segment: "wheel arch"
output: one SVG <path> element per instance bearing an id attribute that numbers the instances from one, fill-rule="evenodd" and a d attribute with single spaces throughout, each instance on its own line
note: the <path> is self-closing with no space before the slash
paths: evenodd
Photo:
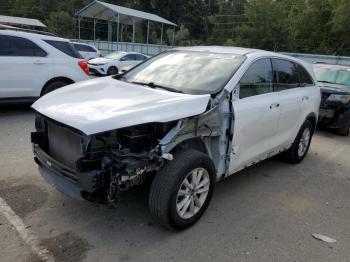
<path id="1" fill-rule="evenodd" d="M 208 152 L 208 150 L 204 142 L 201 138 L 197 137 L 193 137 L 195 138 L 190 138 L 180 142 L 175 147 L 171 149 L 170 153 L 175 153 L 179 151 L 189 149 L 193 149 L 203 153 L 207 155 L 209 155 Z"/>
<path id="2" fill-rule="evenodd" d="M 68 84 L 73 84 L 74 82 L 73 80 L 67 77 L 55 77 L 46 82 L 42 89 L 41 90 L 40 96 L 42 96 L 44 92 L 45 88 L 47 88 L 50 84 L 55 82 L 58 81 L 66 82 Z"/>
<path id="3" fill-rule="evenodd" d="M 306 121 L 310 121 L 313 127 L 313 133 L 316 129 L 317 123 L 317 117 L 315 113 L 313 112 L 311 113 L 309 113 L 306 117 L 304 122 Z"/>

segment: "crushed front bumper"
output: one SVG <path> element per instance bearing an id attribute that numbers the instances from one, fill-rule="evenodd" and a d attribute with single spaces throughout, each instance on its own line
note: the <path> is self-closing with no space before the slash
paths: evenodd
<path id="1" fill-rule="evenodd" d="M 38 164 L 38 168 L 40 173 L 47 181 L 61 192 L 73 198 L 81 200 L 83 195 L 92 194 L 99 190 L 104 188 L 106 180 L 106 175 L 103 171 L 97 170 L 85 172 L 81 172 L 81 160 L 77 160 L 77 169 L 75 170 L 64 165 L 60 163 L 51 157 L 42 150 L 37 144 L 33 144 L 34 160 Z"/>

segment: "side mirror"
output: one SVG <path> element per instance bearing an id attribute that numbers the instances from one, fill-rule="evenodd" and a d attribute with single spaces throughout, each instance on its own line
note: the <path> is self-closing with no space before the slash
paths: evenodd
<path id="1" fill-rule="evenodd" d="M 124 57 L 120 58 L 120 61 L 126 61 L 126 59 L 127 58 Z"/>

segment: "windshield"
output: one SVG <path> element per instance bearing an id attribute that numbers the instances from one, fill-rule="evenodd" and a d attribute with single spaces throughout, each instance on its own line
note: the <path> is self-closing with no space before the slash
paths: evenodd
<path id="1" fill-rule="evenodd" d="M 318 82 L 324 82 L 334 84 L 342 85 L 346 86 L 350 88 L 350 68 L 348 69 L 344 68 L 326 68 L 316 67 L 315 70 L 316 77 Z"/>
<path id="2" fill-rule="evenodd" d="M 124 55 L 125 55 L 125 53 L 119 52 L 113 52 L 108 54 L 104 57 L 106 58 L 116 60 L 120 58 Z"/>
<path id="3" fill-rule="evenodd" d="M 127 72 L 124 76 L 123 79 L 129 82 L 135 82 L 139 84 L 150 84 L 155 87 L 165 87 L 175 91 L 193 94 L 213 94 L 219 92 L 226 84 L 245 59 L 245 56 L 233 54 L 227 54 L 203 52 L 179 51 L 172 51 L 163 53 L 152 58 Z"/>

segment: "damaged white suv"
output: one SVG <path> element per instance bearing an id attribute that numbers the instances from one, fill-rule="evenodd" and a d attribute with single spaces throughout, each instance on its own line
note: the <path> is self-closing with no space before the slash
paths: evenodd
<path id="1" fill-rule="evenodd" d="M 91 80 L 64 87 L 41 98 L 33 106 L 37 113 L 36 130 L 31 137 L 36 162 L 42 175 L 59 190 L 73 197 L 96 201 L 103 201 L 114 206 L 120 192 L 142 184 L 148 179 L 152 179 L 149 200 L 150 212 L 161 224 L 180 229 L 193 225 L 204 213 L 212 196 L 215 182 L 251 165 L 277 154 L 282 153 L 290 162 L 297 163 L 303 160 L 308 151 L 317 120 L 320 101 L 320 91 L 315 82 L 312 68 L 302 61 L 275 53 L 257 50 L 227 47 L 193 47 L 175 49 L 160 54 L 121 75 Z"/>

